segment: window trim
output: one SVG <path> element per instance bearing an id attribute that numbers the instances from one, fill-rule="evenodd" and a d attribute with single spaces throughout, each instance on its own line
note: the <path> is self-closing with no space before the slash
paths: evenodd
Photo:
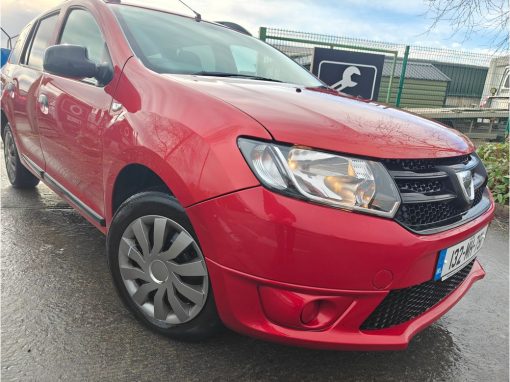
<path id="1" fill-rule="evenodd" d="M 97 26 L 100 32 L 105 44 L 111 67 L 114 68 L 113 62 L 107 40 L 106 39 L 105 34 L 100 24 L 94 14 L 87 8 L 79 5 L 75 5 L 68 8 L 65 13 L 64 17 L 57 35 L 57 38 L 55 44 L 57 45 L 61 45 L 61 40 L 66 26 L 68 21 L 69 17 L 73 11 L 77 10 L 81 10 L 86 12 L 90 14 Z M 107 85 L 102 85 L 98 84 L 86 79 L 76 79 L 65 77 L 67 79 L 82 83 L 99 88 L 103 88 Z"/>
<path id="2" fill-rule="evenodd" d="M 44 68 L 37 68 L 27 63 L 27 59 L 29 58 L 35 38 L 39 29 L 40 24 L 42 21 L 51 17 L 57 16 L 57 21 L 55 27 L 55 29 L 58 25 L 58 18 L 60 15 L 60 9 L 48 13 L 38 18 L 34 23 L 28 36 L 21 54 L 19 61 L 19 65 L 25 67 L 35 70 L 39 71 L 44 72 Z M 54 29 L 53 33 L 56 31 Z"/>
<path id="3" fill-rule="evenodd" d="M 27 44 L 30 40 L 31 33 L 33 28 L 33 22 L 30 22 L 23 28 L 15 44 L 9 57 L 9 63 L 16 65 L 20 65 Z M 12 62 L 12 56 L 15 50 L 18 43 L 18 42 L 22 45 L 18 56 L 16 62 Z M 25 31 L 26 29 L 26 35 L 24 39 L 20 41 L 20 39 Z"/>

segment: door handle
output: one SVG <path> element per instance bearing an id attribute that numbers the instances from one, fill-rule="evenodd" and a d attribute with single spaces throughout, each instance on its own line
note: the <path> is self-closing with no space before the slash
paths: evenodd
<path id="1" fill-rule="evenodd" d="M 39 106 L 42 113 L 46 115 L 49 113 L 49 105 L 47 96 L 44 94 L 40 94 L 38 100 Z"/>

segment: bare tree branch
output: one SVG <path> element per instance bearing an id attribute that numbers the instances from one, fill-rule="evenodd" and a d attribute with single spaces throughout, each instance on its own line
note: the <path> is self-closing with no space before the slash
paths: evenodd
<path id="1" fill-rule="evenodd" d="M 438 27 L 439 23 L 446 22 L 452 27 L 452 35 L 463 34 L 465 42 L 475 33 L 479 33 L 485 31 L 492 31 L 495 35 L 494 39 L 490 43 L 490 48 L 499 51 L 508 51 L 509 37 L 509 19 L 510 13 L 508 0 L 425 0 L 428 6 L 427 16 L 431 19 L 431 23 L 428 29 L 429 32 Z"/>

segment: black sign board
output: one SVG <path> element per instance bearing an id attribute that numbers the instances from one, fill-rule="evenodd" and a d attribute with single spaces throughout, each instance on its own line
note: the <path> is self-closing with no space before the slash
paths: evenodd
<path id="1" fill-rule="evenodd" d="M 384 55 L 323 48 L 315 48 L 312 63 L 312 73 L 328 85 L 342 92 L 355 96 L 359 96 L 366 99 L 377 99 L 380 85 L 385 56 Z"/>

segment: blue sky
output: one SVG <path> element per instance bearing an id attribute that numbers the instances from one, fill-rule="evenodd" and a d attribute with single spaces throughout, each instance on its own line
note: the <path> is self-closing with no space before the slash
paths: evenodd
<path id="1" fill-rule="evenodd" d="M 330 34 L 399 43 L 479 51 L 490 50 L 495 34 L 489 30 L 482 30 L 466 38 L 463 32 L 453 35 L 453 28 L 446 23 L 439 24 L 434 30 L 426 32 L 432 21 L 426 17 L 427 6 L 424 0 L 308 0 L 187 0 L 188 4 L 203 14 L 204 19 L 234 21 L 244 26 L 253 33 L 258 33 L 259 26 L 264 26 L 318 33 Z M 1 24 L 10 34 L 16 34 L 31 19 L 45 10 L 60 3 L 60 0 L 1 0 Z M 158 7 L 184 13 L 190 12 L 176 0 L 134 0 L 130 2 L 151 3 Z"/>

